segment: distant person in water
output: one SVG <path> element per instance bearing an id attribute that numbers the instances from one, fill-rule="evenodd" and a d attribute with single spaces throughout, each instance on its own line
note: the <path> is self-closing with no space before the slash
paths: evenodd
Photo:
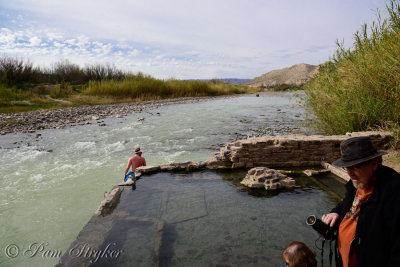
<path id="1" fill-rule="evenodd" d="M 140 148 L 136 148 L 135 151 L 135 156 L 129 158 L 127 167 L 126 168 L 124 178 L 124 182 L 126 182 L 130 177 L 134 179 L 135 175 L 136 168 L 143 166 L 146 166 L 146 162 L 144 157 L 140 156 L 142 155 L 142 150 L 141 152 Z M 131 172 L 130 170 L 131 167 Z"/>
<path id="2" fill-rule="evenodd" d="M 285 262 L 287 267 L 317 267 L 317 263 L 315 253 L 312 252 L 310 248 L 307 247 L 304 243 L 297 241 L 292 241 L 282 252 L 282 258 Z"/>

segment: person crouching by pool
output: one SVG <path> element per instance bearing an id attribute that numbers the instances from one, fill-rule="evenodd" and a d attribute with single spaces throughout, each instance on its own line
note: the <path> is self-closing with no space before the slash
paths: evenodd
<path id="1" fill-rule="evenodd" d="M 145 158 L 141 156 L 142 154 L 142 152 L 139 147 L 135 149 L 135 156 L 130 157 L 128 161 L 128 164 L 125 171 L 124 178 L 124 182 L 127 182 L 128 178 L 134 178 L 135 176 L 135 172 L 136 168 L 143 166 L 146 166 L 146 162 Z M 131 168 L 131 171 L 128 170 Z"/>
<path id="2" fill-rule="evenodd" d="M 292 241 L 282 252 L 282 258 L 285 262 L 287 267 L 317 267 L 317 265 L 316 256 L 314 252 L 303 243 L 298 241 Z"/>

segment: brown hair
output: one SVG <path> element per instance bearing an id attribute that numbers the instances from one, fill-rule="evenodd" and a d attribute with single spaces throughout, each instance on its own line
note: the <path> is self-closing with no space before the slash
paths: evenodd
<path id="1" fill-rule="evenodd" d="M 304 243 L 298 241 L 294 241 L 289 244 L 282 252 L 282 256 L 283 260 L 288 261 L 290 267 L 316 267 L 317 265 L 316 256 L 315 258 L 315 253 L 310 250 Z"/>

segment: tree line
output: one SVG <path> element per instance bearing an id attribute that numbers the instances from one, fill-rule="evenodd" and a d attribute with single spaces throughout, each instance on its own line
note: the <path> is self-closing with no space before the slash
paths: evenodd
<path id="1" fill-rule="evenodd" d="M 10 86 L 25 84 L 55 84 L 59 83 L 84 84 L 90 81 L 115 80 L 120 81 L 133 73 L 117 69 L 115 65 L 107 63 L 105 64 L 89 64 L 83 67 L 73 63 L 68 60 L 61 60 L 53 64 L 49 67 L 43 67 L 35 66 L 31 61 L 20 58 L 4 55 L 0 57 L 0 83 Z"/>

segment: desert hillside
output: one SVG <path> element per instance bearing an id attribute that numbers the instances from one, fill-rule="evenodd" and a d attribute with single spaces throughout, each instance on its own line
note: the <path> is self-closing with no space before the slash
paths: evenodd
<path id="1" fill-rule="evenodd" d="M 248 82 L 247 85 L 254 87 L 273 88 L 284 84 L 294 86 L 302 86 L 308 81 L 317 73 L 319 68 L 318 66 L 301 63 L 301 64 L 294 65 L 290 67 L 277 70 L 274 70 L 255 78 Z"/>

